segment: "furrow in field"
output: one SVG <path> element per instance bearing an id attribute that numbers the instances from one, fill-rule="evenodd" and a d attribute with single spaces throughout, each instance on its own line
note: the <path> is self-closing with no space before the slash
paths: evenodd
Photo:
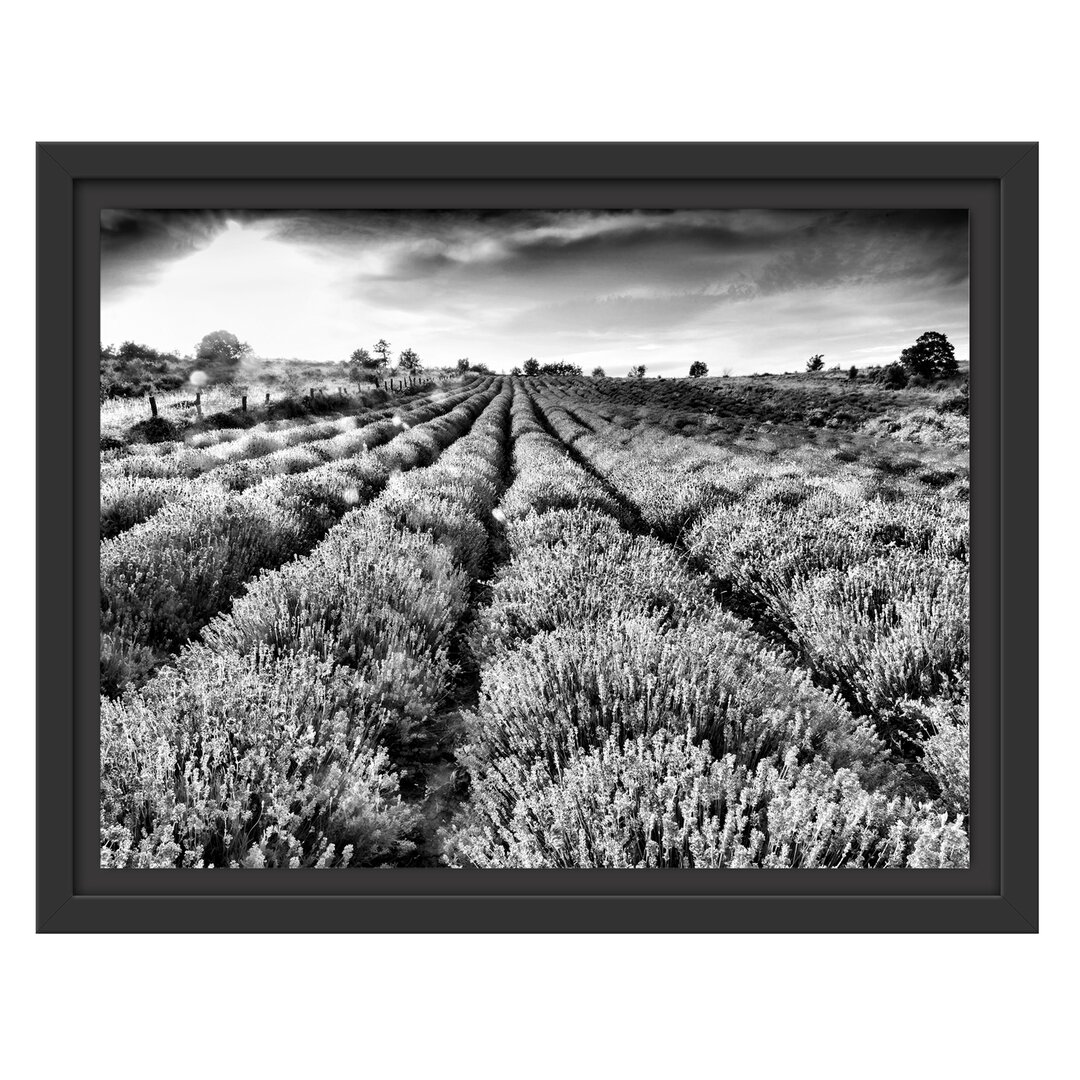
<path id="1" fill-rule="evenodd" d="M 211 865 L 273 866 L 414 864 L 430 858 L 422 789 L 431 755 L 443 737 L 438 720 L 459 674 L 453 644 L 474 583 L 489 561 L 489 521 L 502 486 L 502 458 L 511 387 L 506 381 L 471 427 L 430 465 L 393 478 L 371 506 L 348 514 L 307 557 L 256 578 L 244 596 L 141 690 L 103 704 L 102 861 L 104 865 Z"/>
<path id="2" fill-rule="evenodd" d="M 457 863 L 489 867 L 590 866 L 710 866 L 947 865 L 966 857 L 966 836 L 958 822 L 944 822 L 936 806 L 895 797 L 888 787 L 889 760 L 870 730 L 738 620 L 716 607 L 708 578 L 657 537 L 630 534 L 617 521 L 618 505 L 539 423 L 527 394 L 516 394 L 513 408 L 514 480 L 501 504 L 508 557 L 492 581 L 490 602 L 478 613 L 471 637 L 481 676 L 481 694 L 459 757 L 470 778 L 469 801 L 456 822 L 448 856 Z"/>
<path id="3" fill-rule="evenodd" d="M 382 447 L 293 476 L 276 476 L 240 494 L 212 487 L 193 493 L 191 498 L 168 505 L 160 513 L 101 545 L 102 692 L 115 695 L 128 684 L 140 682 L 198 631 L 261 570 L 272 569 L 311 549 L 350 509 L 367 503 L 382 491 L 394 473 L 425 465 L 464 432 L 500 388 L 497 381 L 442 415 L 406 430 Z"/>

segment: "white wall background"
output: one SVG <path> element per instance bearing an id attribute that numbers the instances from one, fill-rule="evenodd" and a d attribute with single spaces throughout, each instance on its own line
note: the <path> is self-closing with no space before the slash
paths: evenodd
<path id="1" fill-rule="evenodd" d="M 3 100 L 4 364 L 11 376 L 4 437 L 5 553 L 3 804 L 3 1055 L 15 1076 L 296 1076 L 300 1075 L 645 1076 L 703 1068 L 706 1075 L 919 1077 L 1056 1075 L 1074 1017 L 1066 1002 L 1074 989 L 1077 851 L 1075 647 L 1075 485 L 1077 196 L 1073 38 L 1048 0 L 1032 0 L 1019 10 L 943 2 L 732 5 L 551 2 L 526 7 L 496 3 L 207 3 L 178 5 L 111 2 L 14 6 L 7 16 L 0 79 Z M 1043 892 L 1041 937 L 775 938 L 86 938 L 33 936 L 33 529 L 32 420 L 34 140 L 502 140 L 1042 140 L 1043 450 Z"/>

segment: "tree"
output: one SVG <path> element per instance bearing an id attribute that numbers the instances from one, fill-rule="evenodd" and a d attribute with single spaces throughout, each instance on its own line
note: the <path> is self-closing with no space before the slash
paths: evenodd
<path id="1" fill-rule="evenodd" d="M 853 381 L 858 379 L 859 375 L 859 372 L 857 367 L 853 365 L 850 368 L 848 372 L 848 378 Z"/>
<path id="2" fill-rule="evenodd" d="M 689 371 L 689 376 L 695 378 L 707 376 L 708 372 L 707 365 L 701 361 L 696 361 L 691 364 Z"/>
<path id="3" fill-rule="evenodd" d="M 523 374 L 526 376 L 534 376 L 540 373 L 540 366 L 539 361 L 535 358 L 531 357 L 523 364 Z"/>
<path id="4" fill-rule="evenodd" d="M 632 367 L 628 373 L 628 377 L 638 379 L 644 379 L 646 370 L 645 364 Z"/>
<path id="5" fill-rule="evenodd" d="M 605 378 L 606 374 L 603 368 L 598 366 L 593 369 L 592 373 L 591 373 L 593 377 L 601 378 Z"/>
<path id="6" fill-rule="evenodd" d="M 510 374 L 512 376 L 521 376 L 522 372 L 521 367 L 515 366 L 511 369 Z"/>
<path id="7" fill-rule="evenodd" d="M 360 389 L 374 377 L 377 385 L 378 381 L 379 360 L 372 356 L 365 348 L 357 348 L 350 356 L 346 364 L 349 377 Z"/>
<path id="8" fill-rule="evenodd" d="M 899 361 L 909 376 L 921 376 L 927 379 L 954 376 L 958 370 L 954 347 L 943 333 L 933 331 L 922 333 L 914 345 L 903 350 Z"/>
<path id="9" fill-rule="evenodd" d="M 235 381 L 241 362 L 251 351 L 251 347 L 246 343 L 240 342 L 234 334 L 223 329 L 206 334 L 195 347 L 195 360 L 197 368 L 205 374 L 207 384 L 221 384 Z"/>
<path id="10" fill-rule="evenodd" d="M 582 373 L 580 366 L 563 361 L 559 362 L 552 362 L 542 365 L 539 369 L 538 374 L 559 376 L 562 375 L 573 375 L 580 376 Z"/>
<path id="11" fill-rule="evenodd" d="M 824 366 L 824 359 L 823 354 L 815 354 L 808 359 L 806 363 L 806 370 L 812 373 L 821 371 Z"/>
<path id="12" fill-rule="evenodd" d="M 100 385 L 102 394 L 106 397 L 137 395 L 179 388 L 188 380 L 189 366 L 175 353 L 165 353 L 148 346 L 125 340 L 119 347 L 101 344 L 100 349 Z"/>
<path id="13" fill-rule="evenodd" d="M 470 370 L 470 363 L 468 357 L 464 358 L 459 358 L 456 362 L 456 368 L 458 372 L 464 373 Z"/>
<path id="14" fill-rule="evenodd" d="M 401 370 L 409 372 L 415 372 L 421 368 L 421 362 L 417 353 L 411 348 L 407 348 L 400 353 L 399 360 L 399 366 Z"/>
<path id="15" fill-rule="evenodd" d="M 382 368 L 389 366 L 391 351 L 391 345 L 384 339 L 380 339 L 373 348 L 373 352 L 380 358 L 379 367 Z"/>

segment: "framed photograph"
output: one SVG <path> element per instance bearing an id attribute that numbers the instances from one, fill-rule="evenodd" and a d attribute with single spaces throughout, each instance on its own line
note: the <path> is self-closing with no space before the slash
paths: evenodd
<path id="1" fill-rule="evenodd" d="M 1035 932 L 1037 923 L 1037 145 L 1001 144 L 41 144 L 38 148 L 38 927 L 40 931 L 485 932 Z"/>

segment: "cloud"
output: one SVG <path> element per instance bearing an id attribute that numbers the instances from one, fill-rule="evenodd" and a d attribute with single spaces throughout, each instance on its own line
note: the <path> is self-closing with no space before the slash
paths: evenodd
<path id="1" fill-rule="evenodd" d="M 383 336 L 418 349 L 430 363 L 446 363 L 463 354 L 505 369 L 526 357 L 617 356 L 649 348 L 660 365 L 680 365 L 692 354 L 736 353 L 735 370 L 801 362 L 803 351 L 848 350 L 845 356 L 895 343 L 912 330 L 952 327 L 960 353 L 967 349 L 967 215 L 954 211 L 583 210 L 329 211 L 224 209 L 209 211 L 105 211 L 102 216 L 102 334 L 136 338 L 165 347 L 202 336 L 205 321 L 227 326 L 266 355 L 302 355 L 314 359 L 340 359 L 359 344 Z"/>

